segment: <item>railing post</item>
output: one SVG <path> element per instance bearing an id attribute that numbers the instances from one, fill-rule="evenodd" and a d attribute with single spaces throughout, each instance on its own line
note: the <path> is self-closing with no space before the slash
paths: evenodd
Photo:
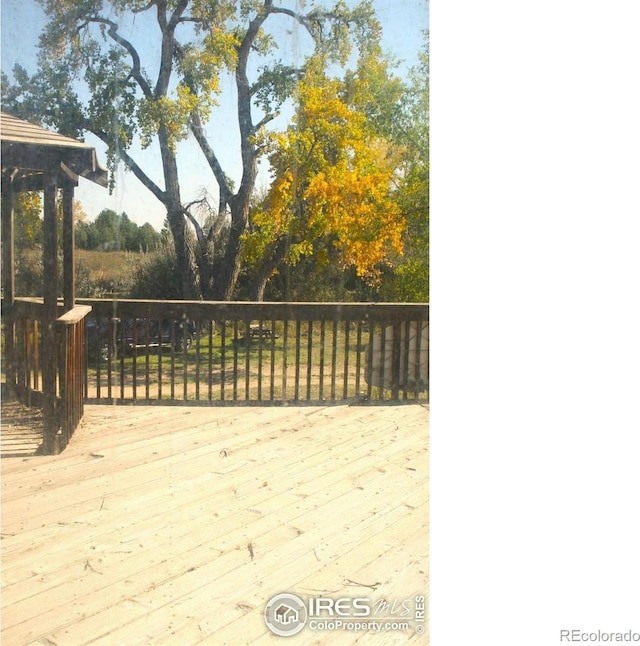
<path id="1" fill-rule="evenodd" d="M 60 400 L 58 411 L 61 430 L 59 447 L 61 451 L 68 443 L 82 417 L 84 400 L 84 354 L 85 350 L 84 337 L 85 318 L 91 308 L 86 306 L 79 306 L 62 315 L 57 321 L 58 346 L 59 350 L 58 366 L 59 370 Z"/>
<path id="2" fill-rule="evenodd" d="M 58 451 L 62 451 L 68 442 L 68 405 L 70 396 L 68 363 L 69 361 L 69 338 L 67 326 L 58 323 L 56 331 L 58 355 L 58 366 L 59 404 L 57 405 L 58 425 L 60 429 L 60 436 L 58 442 Z"/>

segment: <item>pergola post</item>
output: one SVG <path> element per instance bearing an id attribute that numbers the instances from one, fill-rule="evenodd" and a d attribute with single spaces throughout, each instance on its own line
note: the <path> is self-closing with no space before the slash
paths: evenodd
<path id="1" fill-rule="evenodd" d="M 15 291 L 15 262 L 14 229 L 14 201 L 13 178 L 10 173 L 6 173 L 3 178 L 2 185 L 2 200 L 1 207 L 2 229 L 2 276 L 3 298 L 3 320 L 5 328 L 5 371 L 7 387 L 13 391 L 16 384 L 15 345 L 15 328 L 14 313 Z"/>
<path id="2" fill-rule="evenodd" d="M 74 223 L 73 212 L 74 184 L 67 182 L 63 186 L 63 195 L 62 199 L 63 209 L 63 285 L 64 307 L 65 312 L 71 310 L 75 305 L 75 269 L 74 246 Z"/>
<path id="3" fill-rule="evenodd" d="M 43 240 L 43 260 L 44 278 L 43 283 L 44 311 L 42 335 L 42 361 L 44 436 L 44 454 L 54 454 L 59 452 L 56 439 L 58 428 L 58 423 L 56 411 L 57 359 L 56 330 L 57 308 L 57 283 L 58 276 L 57 253 L 58 248 L 57 233 L 57 202 L 58 180 L 55 173 L 47 173 L 45 177 L 44 196 Z"/>

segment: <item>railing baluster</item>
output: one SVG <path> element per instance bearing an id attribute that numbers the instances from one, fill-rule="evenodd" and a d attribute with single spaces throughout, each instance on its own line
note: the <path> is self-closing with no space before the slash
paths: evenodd
<path id="1" fill-rule="evenodd" d="M 346 320 L 344 322 L 344 353 L 343 376 L 343 387 L 342 400 L 348 400 L 348 388 L 349 366 L 349 360 L 350 348 L 349 344 L 350 328 L 350 321 Z"/>
<path id="2" fill-rule="evenodd" d="M 313 321 L 308 321 L 308 330 L 307 353 L 307 401 L 311 401 L 312 374 L 313 362 Z"/>
<path id="3" fill-rule="evenodd" d="M 261 318 L 258 322 L 258 364 L 257 371 L 258 369 L 257 384 L 257 400 L 262 402 L 262 360 L 263 338 L 263 322 Z"/>
<path id="4" fill-rule="evenodd" d="M 198 401 L 200 400 L 200 346 L 201 348 L 200 339 L 200 322 L 197 320 L 195 330 L 195 338 L 194 342 L 195 352 L 195 361 L 194 365 L 195 375 L 195 400 Z"/>
<path id="5" fill-rule="evenodd" d="M 320 347 L 319 370 L 319 393 L 318 397 L 321 402 L 323 400 L 324 376 L 324 368 L 325 346 L 325 333 L 326 323 L 324 319 L 320 323 Z"/>
<path id="6" fill-rule="evenodd" d="M 220 331 L 221 337 L 220 341 L 221 353 L 220 361 L 221 361 L 220 377 L 220 381 L 221 401 L 225 401 L 225 380 L 226 362 L 225 364 L 226 356 L 226 329 L 227 321 L 223 319 L 220 323 Z"/>
<path id="7" fill-rule="evenodd" d="M 331 393 L 330 397 L 331 401 L 335 401 L 336 397 L 336 382 L 337 360 L 337 342 L 338 322 L 334 319 L 332 326 L 332 343 L 331 366 L 331 387 L 330 391 Z"/>
<path id="8" fill-rule="evenodd" d="M 367 381 L 367 387 L 366 398 L 370 401 L 372 397 L 373 387 L 373 352 L 374 334 L 376 325 L 375 322 L 369 319 L 368 324 L 369 337 L 367 351 L 367 356 L 366 365 L 371 377 Z"/>
<path id="9" fill-rule="evenodd" d="M 410 321 L 404 321 L 402 325 L 404 330 L 404 341 L 402 375 L 403 391 L 403 400 L 407 401 L 408 397 L 409 368 L 410 364 L 410 347 L 412 324 Z"/>
<path id="10" fill-rule="evenodd" d="M 158 377 L 158 384 L 157 397 L 160 402 L 162 399 L 162 389 L 163 377 L 162 379 L 163 371 L 163 347 L 162 343 L 158 343 L 158 372 L 157 370 Z M 157 333 L 161 335 L 161 331 L 159 329 Z"/>
<path id="11" fill-rule="evenodd" d="M 123 329 L 125 323 L 122 319 L 120 322 L 120 355 L 119 359 L 120 373 L 120 398 L 125 400 L 125 371 L 124 369 L 125 365 L 126 343 L 126 336 Z"/>
<path id="12" fill-rule="evenodd" d="M 275 367 L 276 362 L 275 358 L 276 326 L 276 320 L 272 318 L 271 323 L 272 335 L 270 347 L 270 393 L 269 397 L 270 401 L 274 401 L 275 397 Z"/>
<path id="13" fill-rule="evenodd" d="M 150 400 L 150 342 L 149 335 L 150 329 L 149 320 L 145 318 L 144 324 L 145 346 L 145 399 Z"/>
<path id="14" fill-rule="evenodd" d="M 40 351 L 40 345 L 39 324 L 37 320 L 32 320 L 33 332 L 33 361 L 34 383 L 34 389 L 37 390 L 40 388 L 40 368 L 39 363 Z"/>
<path id="15" fill-rule="evenodd" d="M 238 401 L 238 347 L 240 342 L 238 336 L 238 321 L 236 318 L 233 323 L 233 328 L 234 332 L 233 343 L 234 354 L 233 367 L 233 401 Z"/>
<path id="16" fill-rule="evenodd" d="M 251 340 L 250 321 L 246 320 L 245 323 L 245 338 L 244 336 L 245 344 L 245 401 L 248 401 L 250 398 L 250 356 Z"/>
<path id="17" fill-rule="evenodd" d="M 358 320 L 357 324 L 356 335 L 356 365 L 355 388 L 355 394 L 356 398 L 360 398 L 361 365 L 361 357 L 362 335 L 362 331 L 363 325 L 362 320 Z"/>
<path id="18" fill-rule="evenodd" d="M 83 338 L 82 342 L 85 349 L 83 357 L 82 373 L 84 377 L 83 382 L 83 401 L 89 397 L 88 386 L 88 364 L 89 356 L 87 338 L 86 334 L 83 334 Z M 82 328 L 84 333 L 86 321 Z M 99 367 L 99 363 L 96 363 L 97 367 Z"/>
<path id="19" fill-rule="evenodd" d="M 213 343 L 214 329 L 215 325 L 213 320 L 208 320 L 208 351 L 207 374 L 208 396 L 210 402 L 213 398 L 213 385 L 212 381 L 213 377 Z"/>
<path id="20" fill-rule="evenodd" d="M 132 322 L 132 354 L 133 360 L 132 364 L 133 376 L 132 382 L 133 390 L 133 400 L 136 401 L 137 397 L 137 362 L 138 356 L 137 352 L 138 334 L 137 335 L 138 320 L 134 318 Z"/>
<path id="21" fill-rule="evenodd" d="M 386 357 L 386 322 L 382 320 L 381 325 L 380 340 L 381 338 L 380 359 L 380 384 L 378 396 L 378 400 L 383 400 L 385 392 L 385 379 Z"/>
<path id="22" fill-rule="evenodd" d="M 170 321 L 170 370 L 171 374 L 170 387 L 170 396 L 171 400 L 175 400 L 175 377 L 176 373 L 175 368 L 175 348 L 176 338 L 175 321 Z"/>
<path id="23" fill-rule="evenodd" d="M 282 395 L 281 399 L 284 403 L 286 401 L 287 385 L 288 356 L 288 334 L 289 322 L 286 318 L 283 322 L 283 358 L 282 365 L 283 369 L 282 374 Z"/>
<path id="24" fill-rule="evenodd" d="M 423 321 L 419 318 L 416 322 L 417 329 L 416 332 L 416 345 L 414 361 L 415 367 L 414 371 L 415 377 L 415 398 L 418 399 L 421 388 L 420 362 L 421 356 L 421 349 L 422 333 Z M 427 374 L 424 377 L 425 385 L 424 383 L 425 390 L 428 390 L 428 383 Z"/>
<path id="25" fill-rule="evenodd" d="M 391 376 L 391 381 L 392 399 L 396 400 L 399 399 L 399 382 L 401 371 L 401 367 L 400 363 L 401 359 L 401 323 L 394 323 L 392 330 L 393 335 L 392 340 Z"/>
<path id="26" fill-rule="evenodd" d="M 186 320 L 184 320 L 182 325 L 181 334 L 182 357 L 183 367 L 183 401 L 188 401 L 188 364 L 187 337 L 188 333 Z"/>
<path id="27" fill-rule="evenodd" d="M 295 359 L 295 367 L 294 390 L 294 401 L 298 402 L 299 398 L 300 374 L 301 343 L 301 322 L 300 319 L 296 320 Z"/>

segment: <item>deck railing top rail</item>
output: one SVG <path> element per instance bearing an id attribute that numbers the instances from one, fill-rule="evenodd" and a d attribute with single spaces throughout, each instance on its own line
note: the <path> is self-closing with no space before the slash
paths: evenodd
<path id="1" fill-rule="evenodd" d="M 238 301 L 199 301 L 171 300 L 163 301 L 132 299 L 105 300 L 101 299 L 77 299 L 77 302 L 92 306 L 94 315 L 112 317 L 145 316 L 151 318 L 169 318 L 177 320 L 183 318 L 234 319 L 241 320 L 258 319 L 332 321 L 365 321 L 371 319 L 388 321 L 429 320 L 429 305 L 425 303 L 364 303 L 272 302 Z"/>

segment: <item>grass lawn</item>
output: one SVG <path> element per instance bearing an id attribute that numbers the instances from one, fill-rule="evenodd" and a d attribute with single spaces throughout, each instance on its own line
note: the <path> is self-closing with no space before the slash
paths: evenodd
<path id="1" fill-rule="evenodd" d="M 356 375 L 360 390 L 367 387 L 363 380 L 366 348 L 364 335 L 358 348 L 356 332 L 341 324 L 335 327 L 328 322 L 322 330 L 320 323 L 314 323 L 310 341 L 308 323 L 302 323 L 296 343 L 296 322 L 290 322 L 286 331 L 282 322 L 277 322 L 273 339 L 253 340 L 248 344 L 242 338 L 244 330 L 238 330 L 236 338 L 233 325 L 226 325 L 224 343 L 219 325 L 212 337 L 206 330 L 195 340 L 188 351 L 171 350 L 168 346 L 148 348 L 141 348 L 107 362 L 90 361 L 88 374 L 90 396 L 97 396 L 98 378 L 100 383 L 100 396 L 110 389 L 112 396 L 121 398 L 160 399 L 177 397 L 188 399 L 236 399 L 256 400 L 288 398 L 310 399 L 341 398 L 346 391 L 348 397 L 356 397 Z M 345 364 L 347 368 L 347 384 L 343 378 Z"/>

